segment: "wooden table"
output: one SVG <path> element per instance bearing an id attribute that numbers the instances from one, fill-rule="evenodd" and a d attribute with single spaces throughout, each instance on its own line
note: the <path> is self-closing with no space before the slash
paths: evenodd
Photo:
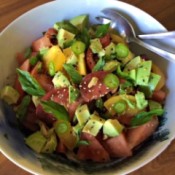
<path id="1" fill-rule="evenodd" d="M 129 3 L 138 7 L 142 9 L 154 17 L 158 20 L 169 30 L 175 30 L 175 1 L 173 0 L 122 0 L 125 2 Z M 175 141 L 173 141 L 171 145 L 158 157 L 154 160 L 145 166 L 138 170 L 130 174 L 131 175 L 175 175 Z M 16 18 L 27 11 L 37 6 L 46 2 L 48 2 L 51 0 L 0 0 L 0 31 L 1 31 L 11 22 Z M 3 175 L 30 175 L 30 174 L 21 169 L 12 163 L 8 160 L 0 153 L 0 174 Z"/>

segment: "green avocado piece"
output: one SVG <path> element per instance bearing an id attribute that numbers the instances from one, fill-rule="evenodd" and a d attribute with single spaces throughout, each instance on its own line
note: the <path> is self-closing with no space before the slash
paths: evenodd
<path id="1" fill-rule="evenodd" d="M 90 47 L 92 51 L 94 54 L 98 54 L 99 57 L 101 57 L 105 55 L 105 50 L 103 48 L 99 38 L 94 38 L 96 39 L 91 39 L 90 42 Z"/>
<path id="2" fill-rule="evenodd" d="M 148 85 L 149 80 L 151 71 L 152 63 L 152 61 L 142 61 L 139 66 L 136 70 L 136 84 L 139 85 Z"/>
<path id="3" fill-rule="evenodd" d="M 76 35 L 62 28 L 60 29 L 59 30 L 59 31 L 57 35 L 58 45 L 62 48 L 64 48 L 66 44 L 70 42 L 74 39 L 75 36 Z"/>
<path id="4" fill-rule="evenodd" d="M 120 66 L 120 63 L 116 60 L 113 60 L 106 62 L 103 68 L 104 71 L 108 71 L 111 72 L 115 71 L 117 68 L 119 64 Z"/>
<path id="5" fill-rule="evenodd" d="M 116 58 L 115 44 L 112 42 L 111 43 L 103 49 L 105 49 L 105 56 L 107 60 L 109 60 L 115 58 Z"/>
<path id="6" fill-rule="evenodd" d="M 86 27 L 87 27 L 87 26 L 89 22 L 89 16 L 87 15 L 80 15 L 78 16 L 77 16 L 71 19 L 70 22 L 70 23 L 76 27 L 81 31 Z"/>
<path id="7" fill-rule="evenodd" d="M 123 72 L 124 70 L 124 72 L 128 72 L 134 69 L 135 69 L 140 65 L 141 61 L 141 57 L 139 56 L 138 56 L 134 58 L 128 62 L 124 68 Z"/>
<path id="8" fill-rule="evenodd" d="M 98 116 L 99 115 L 93 114 L 90 116 L 90 118 L 84 127 L 82 131 L 83 132 L 85 132 L 90 134 L 94 136 L 98 136 L 97 135 L 102 127 L 105 121 L 105 120 Z"/>
<path id="9" fill-rule="evenodd" d="M 162 105 L 159 103 L 155 101 L 151 100 L 148 101 L 149 109 L 150 111 L 156 109 L 162 109 Z"/>
<path id="10" fill-rule="evenodd" d="M 47 140 L 42 134 L 40 131 L 38 131 L 34 133 L 27 137 L 25 141 L 28 146 L 32 149 L 38 153 L 40 153 L 44 147 L 47 141 Z"/>
<path id="11" fill-rule="evenodd" d="M 49 137 L 51 138 L 48 138 L 46 143 L 44 147 L 42 148 L 41 152 L 46 153 L 52 153 L 56 150 L 57 144 L 57 139 L 55 134 L 53 134 Z"/>
<path id="12" fill-rule="evenodd" d="M 63 52 L 66 57 L 66 63 L 69 64 L 76 65 L 78 61 L 78 58 L 77 57 L 72 50 L 71 47 L 69 47 L 65 49 L 64 48 Z"/>
<path id="13" fill-rule="evenodd" d="M 52 80 L 53 83 L 55 88 L 63 87 L 67 87 L 71 84 L 70 83 L 67 77 L 60 71 L 58 71 L 55 75 Z"/>
<path id="14" fill-rule="evenodd" d="M 16 89 L 15 89 L 11 86 L 8 85 L 4 87 L 0 92 L 0 98 L 4 100 L 4 101 L 10 105 L 10 104 L 14 104 L 17 103 L 18 99 L 19 99 L 20 95 Z"/>
<path id="15" fill-rule="evenodd" d="M 77 101 L 75 100 L 79 97 L 80 93 L 79 90 L 73 87 L 74 86 L 69 86 L 69 103 L 73 103 L 75 101 Z"/>
<path id="16" fill-rule="evenodd" d="M 125 126 L 121 125 L 117 119 L 110 119 L 106 120 L 103 126 L 103 134 L 109 137 L 115 137 L 117 136 L 123 131 L 124 127 Z"/>
<path id="17" fill-rule="evenodd" d="M 145 108 L 148 104 L 148 102 L 145 98 L 145 96 L 143 92 L 139 92 L 139 90 L 135 95 L 136 102 L 137 108 L 141 110 Z"/>
<path id="18" fill-rule="evenodd" d="M 148 86 L 150 87 L 151 91 L 154 91 L 156 87 L 159 82 L 160 78 L 161 79 L 160 75 L 153 73 L 151 73 L 149 79 Z"/>
<path id="19" fill-rule="evenodd" d="M 79 106 L 76 111 L 75 114 L 77 119 L 80 126 L 84 126 L 89 119 L 90 117 L 90 113 L 87 105 L 85 104 L 80 106 Z"/>

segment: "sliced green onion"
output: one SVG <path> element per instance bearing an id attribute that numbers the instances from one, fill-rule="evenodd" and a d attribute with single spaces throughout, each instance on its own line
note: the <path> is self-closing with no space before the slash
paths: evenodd
<path id="1" fill-rule="evenodd" d="M 51 61 L 49 64 L 48 68 L 49 74 L 50 76 L 54 76 L 56 71 L 55 70 L 55 64 Z"/>
<path id="2" fill-rule="evenodd" d="M 108 87 L 112 89 L 118 88 L 119 84 L 119 80 L 117 76 L 115 74 L 111 73 L 110 73 L 106 75 L 103 81 L 104 84 Z"/>
<path id="3" fill-rule="evenodd" d="M 81 54 L 82 52 L 83 54 L 86 48 L 86 46 L 83 42 L 79 41 L 75 41 L 72 45 L 71 48 L 73 52 L 77 55 Z"/>
<path id="4" fill-rule="evenodd" d="M 129 53 L 129 49 L 128 48 L 125 44 L 121 43 L 120 43 L 116 45 L 116 53 L 118 58 L 123 58 L 127 57 Z"/>
<path id="5" fill-rule="evenodd" d="M 115 103 L 113 107 L 113 109 L 114 109 L 116 113 L 120 114 L 124 112 L 125 111 L 127 106 L 125 101 L 120 101 L 116 103 Z"/>

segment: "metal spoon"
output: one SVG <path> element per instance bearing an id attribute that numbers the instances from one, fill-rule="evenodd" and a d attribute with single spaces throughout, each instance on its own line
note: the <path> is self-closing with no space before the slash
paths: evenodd
<path id="1" fill-rule="evenodd" d="M 97 17 L 97 19 L 102 20 L 102 19 L 104 20 L 100 22 L 106 23 L 112 21 L 111 27 L 116 29 L 119 33 L 122 36 L 126 38 L 126 42 L 131 43 L 129 42 L 134 42 L 143 47 L 157 54 L 170 61 L 175 63 L 175 52 L 171 51 L 167 51 L 156 47 L 142 41 L 137 37 L 133 27 L 129 21 L 118 13 L 116 10 L 112 9 L 109 9 L 107 8 L 101 11 L 107 16 L 105 17 Z M 166 49 L 165 47 L 164 49 Z"/>

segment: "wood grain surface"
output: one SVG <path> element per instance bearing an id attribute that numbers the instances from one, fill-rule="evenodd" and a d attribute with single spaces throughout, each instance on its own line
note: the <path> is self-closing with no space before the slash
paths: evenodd
<path id="1" fill-rule="evenodd" d="M 151 15 L 159 21 L 169 30 L 175 30 L 175 0 L 123 0 L 123 1 L 138 7 Z M 159 156 L 154 160 L 145 166 L 136 171 L 132 173 L 129 174 L 132 175 L 175 175 L 175 141 L 173 141 L 169 147 Z M 0 0 L 0 31 L 1 31 L 10 23 L 20 15 L 37 6 L 47 2 L 51 2 L 48 0 Z M 0 175 L 30 175 L 30 174 L 21 169 L 12 163 L 0 153 Z"/>

